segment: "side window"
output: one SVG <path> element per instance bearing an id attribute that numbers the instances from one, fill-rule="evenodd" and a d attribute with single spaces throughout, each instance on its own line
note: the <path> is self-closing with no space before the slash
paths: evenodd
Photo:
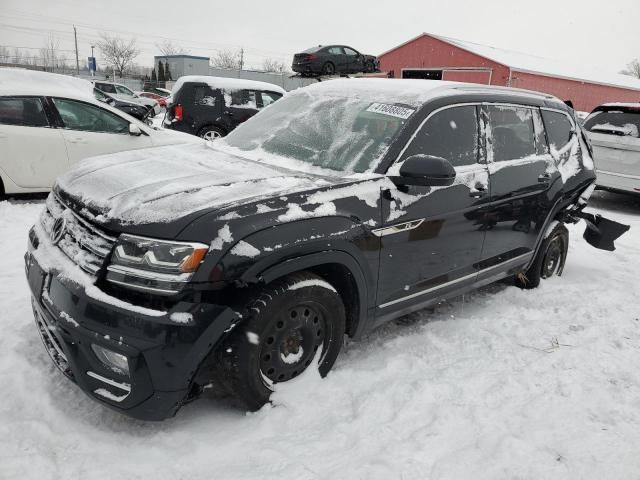
<path id="1" fill-rule="evenodd" d="M 357 52 L 352 49 L 347 47 L 343 47 L 344 52 L 346 55 L 355 56 L 357 55 Z"/>
<path id="2" fill-rule="evenodd" d="M 101 84 L 96 83 L 96 87 L 104 92 L 109 93 L 113 93 L 113 94 L 117 93 L 114 85 L 113 84 L 109 84 L 99 83 Z"/>
<path id="3" fill-rule="evenodd" d="M 217 106 L 219 95 L 219 90 L 212 90 L 209 86 L 205 85 L 198 85 L 193 87 L 194 100 L 194 104 L 204 106 L 214 107 Z"/>
<path id="4" fill-rule="evenodd" d="M 282 96 L 281 94 L 273 92 L 261 91 L 260 94 L 262 102 L 262 107 L 265 107 L 273 103 L 277 100 L 281 98 Z"/>
<path id="5" fill-rule="evenodd" d="M 560 150 L 570 141 L 573 130 L 573 126 L 566 114 L 546 110 L 542 110 L 542 114 L 549 144 L 557 150 Z"/>
<path id="6" fill-rule="evenodd" d="M 231 96 L 231 106 L 238 108 L 250 108 L 257 109 L 256 96 L 256 92 L 252 90 L 234 90 L 229 92 Z"/>
<path id="7" fill-rule="evenodd" d="M 331 47 L 327 49 L 327 51 L 328 53 L 334 55 L 343 55 L 343 51 L 341 47 Z"/>
<path id="8" fill-rule="evenodd" d="M 536 154 L 535 138 L 533 120 L 532 109 L 525 107 L 497 106 L 489 106 L 488 108 L 491 131 L 490 141 L 493 148 L 493 161 L 496 162 L 523 158 Z"/>
<path id="9" fill-rule="evenodd" d="M 8 125 L 36 127 L 45 127 L 49 125 L 42 103 L 40 98 L 0 98 L 0 124 Z"/>
<path id="10" fill-rule="evenodd" d="M 123 134 L 128 133 L 129 125 L 128 121 L 108 111 L 87 103 L 65 99 L 55 98 L 54 102 L 66 129 L 94 132 L 113 133 Z"/>
<path id="11" fill-rule="evenodd" d="M 133 91 L 132 91 L 126 87 L 118 85 L 115 85 L 115 90 L 116 88 L 117 93 L 122 95 L 129 96 L 133 97 L 134 95 Z"/>
<path id="12" fill-rule="evenodd" d="M 420 154 L 431 155 L 443 158 L 449 161 L 454 167 L 475 164 L 478 158 L 478 126 L 476 106 L 460 106 L 445 109 L 435 114 L 427 121 L 404 153 L 403 158 L 413 155 Z"/>

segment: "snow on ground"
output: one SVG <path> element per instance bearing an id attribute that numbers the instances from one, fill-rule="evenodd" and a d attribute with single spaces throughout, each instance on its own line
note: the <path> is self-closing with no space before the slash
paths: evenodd
<path id="1" fill-rule="evenodd" d="M 144 423 L 125 418 L 88 398 L 55 369 L 42 346 L 33 323 L 22 262 L 28 227 L 34 222 L 42 204 L 31 202 L 0 202 L 0 246 L 3 262 L 0 272 L 0 396 L 0 478 L 43 479 L 55 478 L 76 479 L 253 479 L 398 479 L 640 479 L 640 300 L 640 204 L 618 195 L 596 193 L 594 205 L 616 219 L 633 225 L 613 253 L 597 251 L 581 240 L 582 225 L 571 229 L 571 246 L 564 277 L 544 282 L 540 289 L 525 292 L 501 283 L 379 329 L 363 341 L 347 344 L 333 371 L 324 381 L 311 372 L 274 393 L 275 406 L 248 415 L 223 400 L 203 399 L 183 408 L 176 418 L 160 423 Z"/>

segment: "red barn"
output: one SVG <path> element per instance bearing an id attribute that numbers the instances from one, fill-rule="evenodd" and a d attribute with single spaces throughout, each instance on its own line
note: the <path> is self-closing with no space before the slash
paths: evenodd
<path id="1" fill-rule="evenodd" d="M 575 109 L 588 112 L 598 105 L 608 102 L 640 102 L 640 80 L 622 74 L 593 71 L 557 61 L 460 40 L 424 33 L 380 55 L 380 69 L 397 78 L 414 78 L 446 80 L 515 87 L 548 93 L 573 102 Z"/>

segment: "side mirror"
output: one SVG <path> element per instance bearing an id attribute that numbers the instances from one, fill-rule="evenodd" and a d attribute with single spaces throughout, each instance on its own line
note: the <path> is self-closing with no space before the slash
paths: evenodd
<path id="1" fill-rule="evenodd" d="M 441 157 L 419 154 L 411 156 L 404 161 L 400 168 L 398 177 L 393 177 L 392 180 L 398 185 L 435 186 L 449 186 L 453 184 L 456 176 L 456 171 L 449 161 Z"/>
<path id="2" fill-rule="evenodd" d="M 129 125 L 129 134 L 135 136 L 140 136 L 142 133 L 141 129 L 136 125 L 132 123 L 130 124 Z"/>

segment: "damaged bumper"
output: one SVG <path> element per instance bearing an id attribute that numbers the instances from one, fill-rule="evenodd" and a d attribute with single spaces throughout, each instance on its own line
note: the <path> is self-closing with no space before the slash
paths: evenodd
<path id="1" fill-rule="evenodd" d="M 32 305 L 37 329 L 46 350 L 56 366 L 90 396 L 113 409 L 132 417 L 144 420 L 161 420 L 174 415 L 194 391 L 193 378 L 203 361 L 235 319 L 236 314 L 228 306 L 180 302 L 165 314 L 153 316 L 127 309 L 88 295 L 82 286 L 66 279 L 56 271 L 44 268 L 33 253 L 33 244 L 25 255 L 25 269 L 32 296 Z M 193 319 L 188 325 L 171 320 L 171 314 L 177 312 L 190 312 Z"/>

